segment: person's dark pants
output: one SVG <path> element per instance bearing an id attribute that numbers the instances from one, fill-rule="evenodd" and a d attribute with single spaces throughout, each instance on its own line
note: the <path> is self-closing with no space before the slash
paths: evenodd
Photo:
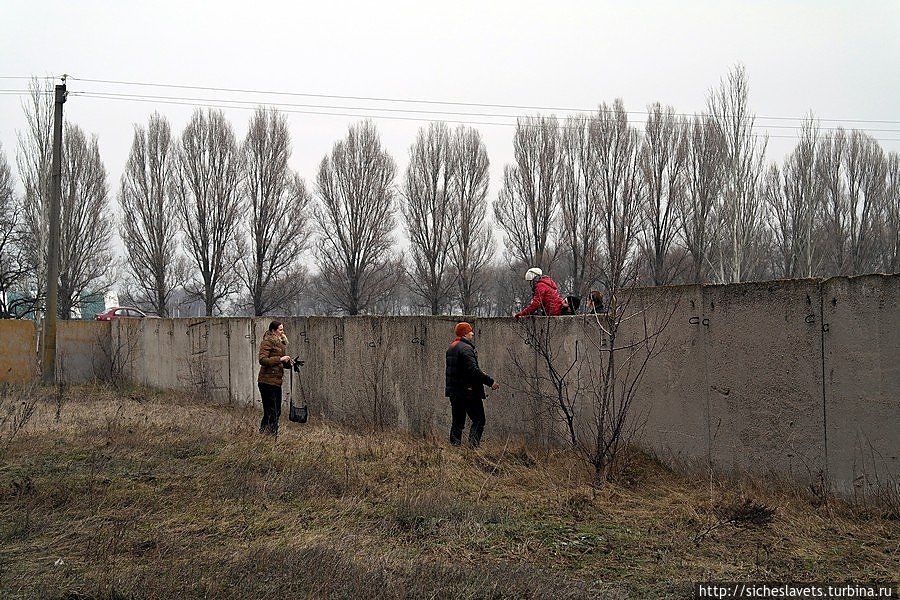
<path id="1" fill-rule="evenodd" d="M 460 446 L 462 433 L 465 426 L 466 416 L 471 420 L 469 442 L 473 447 L 477 447 L 480 443 L 485 424 L 485 413 L 482 399 L 473 397 L 450 397 L 452 421 L 450 432 L 450 444 Z"/>
<path id="2" fill-rule="evenodd" d="M 279 420 L 281 411 L 282 389 L 280 386 L 276 386 L 264 383 L 258 383 L 263 405 L 263 416 L 260 425 L 260 433 L 276 435 L 278 431 Z"/>

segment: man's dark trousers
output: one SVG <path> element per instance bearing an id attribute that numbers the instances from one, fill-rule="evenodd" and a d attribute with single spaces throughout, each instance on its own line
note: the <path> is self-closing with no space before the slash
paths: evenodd
<path id="1" fill-rule="evenodd" d="M 450 444 L 455 445 L 460 445 L 467 414 L 471 421 L 469 439 L 471 445 L 476 448 L 480 443 L 485 424 L 485 413 L 482 399 L 471 396 L 462 397 L 458 396 L 450 396 L 452 423 L 450 431 Z"/>

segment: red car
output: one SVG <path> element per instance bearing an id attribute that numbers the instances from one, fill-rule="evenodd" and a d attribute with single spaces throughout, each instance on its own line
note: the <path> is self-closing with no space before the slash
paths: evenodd
<path id="1" fill-rule="evenodd" d="M 96 320 L 101 321 L 110 321 L 114 319 L 130 317 L 131 318 L 143 318 L 152 317 L 152 315 L 148 315 L 139 309 L 132 307 L 113 307 L 105 312 L 97 315 Z"/>

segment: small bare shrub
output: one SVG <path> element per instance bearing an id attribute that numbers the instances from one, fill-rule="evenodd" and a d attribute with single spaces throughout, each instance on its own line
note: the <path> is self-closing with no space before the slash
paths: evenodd
<path id="1" fill-rule="evenodd" d="M 38 401 L 41 397 L 40 387 L 35 383 L 21 385 L 2 383 L 0 387 L 0 456 L 2 456 L 18 433 L 25 428 L 34 415 Z"/>
<path id="2" fill-rule="evenodd" d="M 696 535 L 693 541 L 697 544 L 713 531 L 729 525 L 740 528 L 760 528 L 769 526 L 774 518 L 776 508 L 765 504 L 748 497 L 740 498 L 724 498 L 715 503 L 712 508 L 712 512 L 716 520 L 703 531 Z"/>

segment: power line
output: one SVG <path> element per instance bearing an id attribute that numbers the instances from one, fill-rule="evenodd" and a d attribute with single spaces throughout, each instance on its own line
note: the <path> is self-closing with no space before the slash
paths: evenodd
<path id="1" fill-rule="evenodd" d="M 69 78 L 77 81 L 106 84 L 195 90 L 223 92 L 322 98 L 362 101 L 392 102 L 408 104 L 426 104 L 464 106 L 488 108 L 506 108 L 526 110 L 594 113 L 596 108 L 589 109 L 560 107 L 486 103 L 381 97 L 292 92 L 273 90 L 265 90 L 172 84 L 84 78 L 69 75 Z M 817 121 L 828 122 L 835 122 L 885 124 L 900 124 L 899 120 L 843 119 L 827 119 L 821 118 Z M 757 116 L 758 119 L 775 120 L 804 121 L 804 117 L 764 116 Z M 647 111 L 625 111 L 629 114 L 651 114 Z M 689 113 L 676 113 L 677 116 L 695 116 Z"/>
<path id="2" fill-rule="evenodd" d="M 246 110 L 254 110 L 260 105 L 331 109 L 341 111 L 370 111 L 399 113 L 508 118 L 518 119 L 530 115 L 490 113 L 479 113 L 414 109 L 404 109 L 385 107 L 360 107 L 278 102 L 265 102 L 250 100 L 236 100 L 224 98 L 213 99 L 143 94 L 129 94 L 109 92 L 74 91 L 69 94 L 86 98 L 131 101 L 223 109 L 234 108 Z M 455 119 L 363 114 L 356 112 L 328 112 L 305 110 L 278 109 L 286 113 L 344 117 L 383 119 L 422 122 L 438 122 L 450 124 L 459 124 L 516 127 L 517 123 L 490 121 L 479 121 Z M 13 95 L 22 96 L 34 93 L 30 90 L 0 90 L 0 95 Z M 771 125 L 760 125 L 760 129 L 803 129 L 803 126 Z M 887 133 L 900 133 L 898 129 L 854 128 L 860 131 Z M 799 135 L 784 135 L 770 134 L 766 137 L 777 139 L 797 139 Z M 873 138 L 880 142 L 900 141 L 900 138 Z M 648 115 L 647 111 L 625 111 L 626 113 Z M 841 128 L 833 127 L 822 127 L 826 131 L 834 131 Z M 646 121 L 631 121 L 632 125 L 643 125 Z M 48 94 L 53 92 L 39 91 L 38 93 Z M 176 87 L 199 87 L 197 86 L 172 86 Z M 765 137 L 758 133 L 755 137 Z M 239 106 L 250 104 L 254 106 Z"/>
<path id="3" fill-rule="evenodd" d="M 515 127 L 516 123 L 486 122 L 440 119 L 430 119 L 385 115 L 368 115 L 356 113 L 312 111 L 289 109 L 279 111 L 284 113 L 317 115 L 326 116 L 354 117 L 426 122 L 437 122 L 457 124 L 497 125 Z M 212 103 L 186 102 L 170 100 L 161 100 L 142 98 L 124 98 L 108 97 L 88 92 L 74 92 L 77 96 L 91 99 L 131 101 L 150 103 L 156 103 L 207 108 L 229 109 L 256 110 L 256 106 L 221 105 Z"/>
<path id="4" fill-rule="evenodd" d="M 506 104 L 500 104 L 436 100 L 326 94 L 294 92 L 275 90 L 264 90 L 191 85 L 85 78 L 68 75 L 69 79 L 85 82 L 118 85 L 196 90 L 235 93 L 242 93 L 336 99 L 358 101 L 392 102 L 396 103 L 462 106 L 489 108 L 503 108 L 525 110 L 571 112 L 576 113 L 595 113 L 598 109 Z M 816 118 L 820 122 L 885 124 L 900 124 L 900 120 L 850 119 L 839 119 Z M 805 121 L 806 117 L 765 116 L 757 114 L 756 119 L 791 121 Z M 54 79 L 57 77 L 26 77 L 0 76 L 0 79 Z M 626 114 L 649 115 L 649 111 L 633 111 L 626 111 Z M 678 116 L 691 117 L 696 115 L 690 113 L 674 113 Z"/>
<path id="5" fill-rule="evenodd" d="M 59 76 L 27 76 L 29 77 L 21 76 L 0 76 L 0 79 L 28 80 L 36 79 L 51 80 L 59 79 Z"/>
<path id="6" fill-rule="evenodd" d="M 377 115 L 342 112 L 330 112 L 290 109 L 284 109 L 280 112 L 295 114 L 303 114 L 325 116 L 382 119 L 421 122 L 435 122 L 451 124 L 479 125 L 513 127 L 517 127 L 518 123 L 446 119 L 432 119 L 417 117 L 410 117 L 391 115 Z M 91 92 L 70 92 L 70 94 L 81 97 L 91 99 L 138 102 L 222 109 L 256 110 L 256 106 L 226 105 L 209 102 L 191 102 L 176 100 L 165 100 L 142 97 L 119 97 Z M 754 134 L 754 137 L 766 137 L 776 139 L 798 139 L 798 135 L 772 135 Z M 872 138 L 878 141 L 900 141 L 900 138 Z M 632 122 L 632 124 L 644 124 L 639 122 Z M 561 129 L 568 126 L 560 125 Z"/>
<path id="7" fill-rule="evenodd" d="M 360 110 L 384 112 L 426 114 L 462 116 L 505 118 L 520 118 L 530 116 L 522 114 L 482 113 L 413 109 L 405 109 L 385 107 L 347 106 L 338 106 L 326 104 L 314 104 L 279 102 L 263 102 L 268 106 L 330 109 L 339 110 Z M 113 99 L 129 99 L 134 98 L 168 100 L 195 102 L 215 102 L 233 104 L 252 104 L 259 105 L 260 102 L 248 100 L 237 100 L 221 98 L 201 98 L 144 94 L 129 94 L 98 92 L 83 92 L 89 93 L 96 97 L 103 97 Z M 759 125 L 765 129 L 803 129 L 803 126 L 789 125 Z M 900 133 L 899 129 L 856 128 L 861 131 L 885 133 Z M 840 129 L 836 127 L 822 127 L 821 130 L 830 131 Z"/>

